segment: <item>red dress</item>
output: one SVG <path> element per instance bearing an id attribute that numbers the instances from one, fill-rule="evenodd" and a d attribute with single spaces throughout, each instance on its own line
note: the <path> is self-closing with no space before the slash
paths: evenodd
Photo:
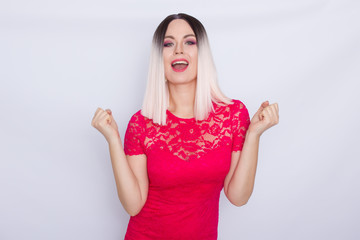
<path id="1" fill-rule="evenodd" d="M 224 180 L 229 170 L 231 161 L 231 152 L 242 150 L 246 132 L 250 122 L 248 111 L 243 103 L 238 100 L 233 100 L 234 104 L 223 106 L 213 103 L 215 112 L 211 112 L 206 120 L 197 121 L 193 118 L 189 119 L 179 118 L 167 110 L 167 126 L 160 126 L 142 115 L 140 110 L 134 114 L 130 120 L 125 134 L 124 149 L 126 155 L 146 154 L 147 158 L 147 166 L 149 181 L 149 188 L 147 200 L 141 211 L 130 219 L 124 240 L 138 240 L 203 239 L 210 240 L 217 239 L 219 204 L 220 193 L 224 185 Z"/>

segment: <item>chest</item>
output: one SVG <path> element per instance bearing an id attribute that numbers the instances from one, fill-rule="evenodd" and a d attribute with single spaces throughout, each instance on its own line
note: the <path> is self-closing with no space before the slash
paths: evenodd
<path id="1" fill-rule="evenodd" d="M 231 133 L 230 128 L 222 124 L 190 124 L 172 123 L 168 125 L 156 128 L 152 127 L 148 128 L 144 141 L 145 148 L 147 155 L 147 166 L 149 179 L 152 186 L 171 187 L 177 186 L 180 184 L 189 184 L 194 185 L 203 183 L 207 184 L 213 182 L 218 184 L 223 182 L 230 168 L 231 156 Z"/>

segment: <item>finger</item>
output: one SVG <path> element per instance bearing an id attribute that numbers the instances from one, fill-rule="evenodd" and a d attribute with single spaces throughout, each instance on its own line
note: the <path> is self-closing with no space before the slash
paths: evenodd
<path id="1" fill-rule="evenodd" d="M 103 109 L 99 107 L 98 107 L 94 115 L 95 115 L 99 112 L 103 111 Z"/>
<path id="2" fill-rule="evenodd" d="M 101 108 L 98 108 L 98 109 L 95 114 L 94 118 L 96 119 L 105 111 Z"/>
<path id="3" fill-rule="evenodd" d="M 268 106 L 269 107 L 274 108 L 277 112 L 278 110 L 278 104 L 276 103 L 274 103 Z"/>
<path id="4" fill-rule="evenodd" d="M 104 110 L 99 116 L 99 119 L 103 119 L 105 117 L 109 117 L 110 116 L 107 111 Z"/>
<path id="5" fill-rule="evenodd" d="M 104 110 L 109 114 L 112 114 L 112 111 L 109 109 Z"/>
<path id="6" fill-rule="evenodd" d="M 277 124 L 278 122 L 279 116 L 278 118 L 278 113 L 276 109 L 275 105 L 272 105 L 268 107 L 267 110 L 269 113 L 270 119 L 269 119 L 270 121 L 269 122 L 271 125 L 272 126 Z"/>
<path id="7" fill-rule="evenodd" d="M 273 124 L 277 124 L 278 120 L 278 113 L 276 109 L 275 104 L 273 107 L 272 105 L 270 109 L 272 113 L 272 122 Z"/>
<path id="8" fill-rule="evenodd" d="M 263 101 L 262 105 L 264 108 L 268 106 L 269 106 L 269 101 L 268 100 L 264 102 Z"/>
<path id="9" fill-rule="evenodd" d="M 269 106 L 266 107 L 262 110 L 262 114 L 261 115 L 263 116 L 262 120 L 267 119 L 265 120 L 269 119 L 270 116 L 268 112 L 269 108 Z"/>
<path id="10" fill-rule="evenodd" d="M 269 106 L 265 109 L 268 114 L 270 122 L 274 117 L 274 115 L 272 106 Z"/>
<path id="11" fill-rule="evenodd" d="M 278 103 L 274 103 L 274 105 L 277 111 L 279 111 Z"/>
<path id="12" fill-rule="evenodd" d="M 268 106 L 269 102 L 267 101 L 266 101 L 262 103 L 258 110 L 255 114 L 255 115 L 259 115 L 260 118 L 260 115 L 264 108 Z"/>
<path id="13" fill-rule="evenodd" d="M 99 117 L 100 121 L 101 122 L 105 122 L 109 124 L 110 124 L 112 120 L 111 121 L 111 117 L 105 110 L 102 115 Z"/>
<path id="14" fill-rule="evenodd" d="M 91 125 L 94 126 L 94 124 L 97 120 L 99 116 L 103 111 L 103 109 L 99 107 L 98 107 L 93 117 Z"/>
<path id="15" fill-rule="evenodd" d="M 267 109 L 265 109 L 261 112 L 260 116 L 261 114 L 261 121 L 268 121 L 268 120 L 270 117 Z"/>
<path id="16" fill-rule="evenodd" d="M 273 110 L 274 108 L 275 115 L 277 118 L 278 120 L 279 116 L 279 112 L 278 105 L 276 104 L 274 104 Z"/>
<path id="17" fill-rule="evenodd" d="M 280 123 L 279 122 L 279 110 L 277 104 L 274 106 L 274 108 L 276 119 L 276 124 Z"/>
<path id="18" fill-rule="evenodd" d="M 260 115 L 261 115 L 261 116 L 260 120 L 263 121 L 266 119 L 267 119 L 266 112 L 263 111 Z"/>
<path id="19" fill-rule="evenodd" d="M 110 118 L 109 124 L 111 124 L 111 126 L 114 122 L 115 124 L 115 122 L 114 118 L 112 114 L 109 114 L 109 120 Z"/>

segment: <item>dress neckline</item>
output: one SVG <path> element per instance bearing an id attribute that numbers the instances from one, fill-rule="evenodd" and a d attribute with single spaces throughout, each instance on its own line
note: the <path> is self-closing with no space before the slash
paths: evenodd
<path id="1" fill-rule="evenodd" d="M 179 121 L 189 122 L 193 122 L 197 121 L 195 119 L 195 117 L 191 118 L 182 118 L 177 116 L 171 112 L 167 109 L 166 111 L 170 117 Z M 211 118 L 209 117 L 214 113 L 211 111 L 207 119 Z M 215 110 L 215 105 L 216 105 L 213 101 L 212 103 Z"/>
<path id="2" fill-rule="evenodd" d="M 171 116 L 171 117 L 181 121 L 186 121 L 190 122 L 195 121 L 195 117 L 191 118 L 182 118 L 175 115 L 167 109 L 168 110 L 166 110 L 169 116 Z"/>

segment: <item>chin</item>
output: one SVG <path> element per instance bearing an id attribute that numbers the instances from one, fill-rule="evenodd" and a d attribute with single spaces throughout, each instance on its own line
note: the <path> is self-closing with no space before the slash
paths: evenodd
<path id="1" fill-rule="evenodd" d="M 186 72 L 180 73 L 172 73 L 174 72 L 170 73 L 168 77 L 165 78 L 170 82 L 174 84 L 180 84 L 189 83 L 193 81 L 196 81 L 197 76 L 195 75 L 197 74 L 191 73 L 189 75 L 189 71 L 187 74 Z"/>
<path id="2" fill-rule="evenodd" d="M 182 78 L 176 77 L 178 78 L 172 78 L 168 79 L 168 82 L 174 84 L 184 84 L 192 82 L 192 81 L 196 81 L 196 78 L 191 78 L 187 77 L 186 79 L 186 77 Z"/>

